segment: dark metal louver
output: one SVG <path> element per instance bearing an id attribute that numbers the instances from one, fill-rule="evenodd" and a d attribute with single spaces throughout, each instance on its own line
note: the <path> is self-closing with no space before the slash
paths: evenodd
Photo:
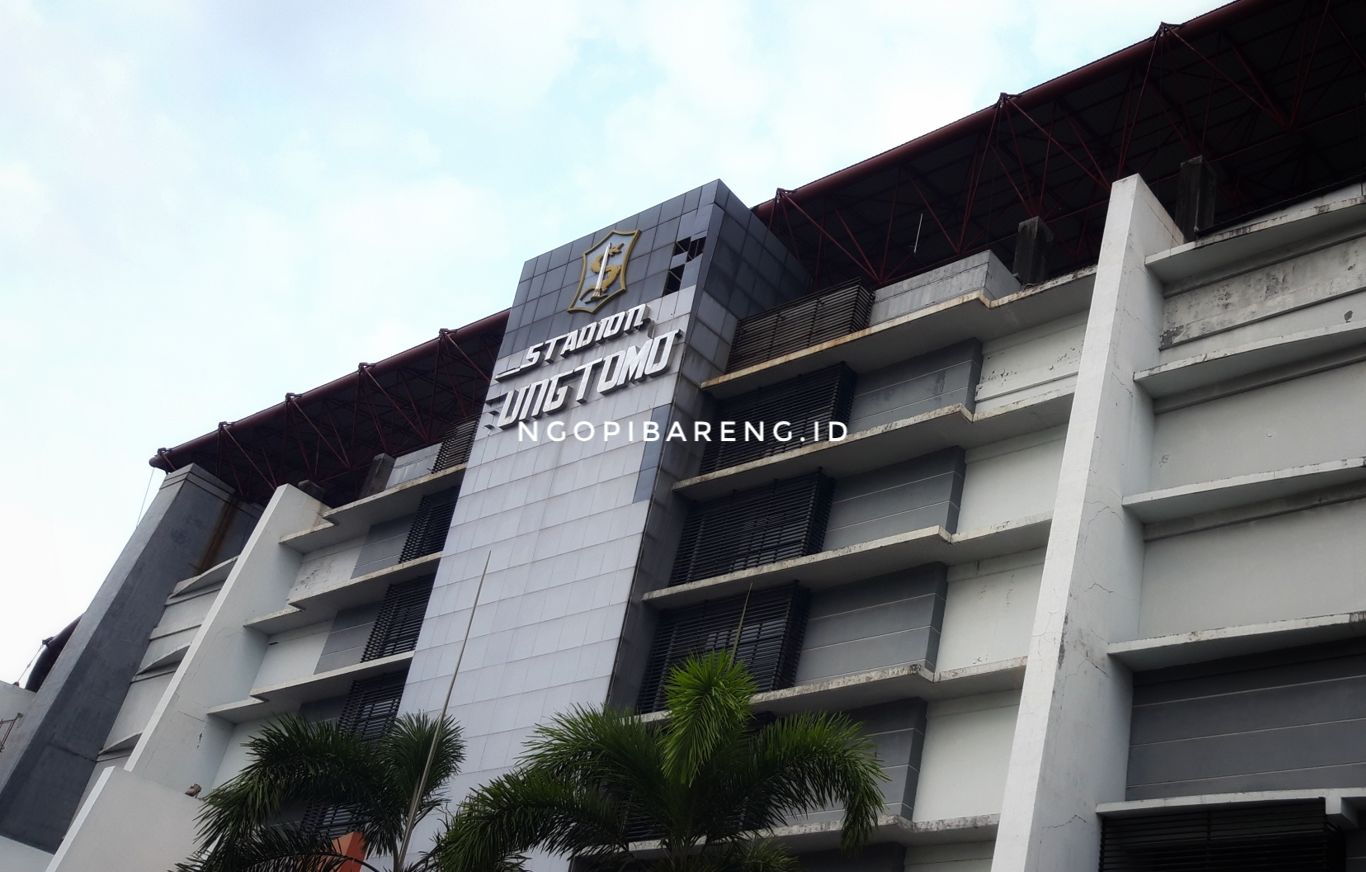
<path id="1" fill-rule="evenodd" d="M 1312 872 L 1337 872 L 1343 868 L 1343 844 L 1341 834 L 1326 820 L 1322 800 L 1103 819 L 1100 872 Z"/>
<path id="2" fill-rule="evenodd" d="M 783 306 L 750 316 L 737 323 L 726 370 L 733 371 L 840 337 L 869 326 L 874 293 L 860 285 L 851 285 L 835 290 L 805 297 Z"/>
<path id="3" fill-rule="evenodd" d="M 382 737 L 397 716 L 400 702 L 407 675 L 406 670 L 354 682 L 344 704 L 339 720 L 339 726 L 366 741 L 374 741 Z"/>
<path id="4" fill-rule="evenodd" d="M 707 602 L 661 615 L 647 663 L 638 704 L 640 711 L 652 711 L 665 706 L 665 681 L 671 669 L 691 656 L 718 651 L 733 651 L 737 660 L 746 665 L 761 692 L 791 686 L 795 676 L 806 624 L 808 595 L 805 589 L 793 585 Z"/>
<path id="5" fill-rule="evenodd" d="M 817 552 L 821 549 L 828 520 L 833 482 L 821 474 L 814 473 L 691 507 L 685 523 L 670 582 L 675 585 Z"/>
<path id="6" fill-rule="evenodd" d="M 393 585 L 386 591 L 378 616 L 372 628 L 361 661 L 366 661 L 414 650 L 423 622 L 433 583 L 432 576 Z"/>
<path id="7" fill-rule="evenodd" d="M 467 463 L 470 453 L 479 419 L 472 419 L 453 426 L 447 433 L 441 444 L 432 471 L 436 472 Z"/>
<path id="8" fill-rule="evenodd" d="M 847 367 L 841 364 L 794 378 L 720 403 L 716 420 L 736 422 L 735 442 L 716 439 L 708 443 L 702 463 L 703 473 L 755 460 L 802 446 L 801 438 L 811 439 L 814 425 L 820 424 L 823 435 L 827 432 L 825 426 L 832 421 L 847 423 L 853 402 L 856 375 Z M 786 421 L 790 426 L 791 438 L 783 441 L 773 435 L 773 424 Z M 761 433 L 763 438 L 746 438 Z M 747 430 L 745 424 L 753 425 L 753 430 Z"/>
<path id="9" fill-rule="evenodd" d="M 456 502 L 458 489 L 452 488 L 445 491 L 423 496 L 401 553 L 400 563 L 440 551 L 444 546 Z"/>
<path id="10" fill-rule="evenodd" d="M 338 720 L 340 727 L 367 742 L 376 741 L 385 734 L 397 716 L 407 673 L 404 671 L 353 682 Z M 301 824 L 302 829 L 308 832 L 320 832 L 332 839 L 354 830 L 359 809 L 352 805 L 340 805 L 314 801 L 306 805 Z"/>

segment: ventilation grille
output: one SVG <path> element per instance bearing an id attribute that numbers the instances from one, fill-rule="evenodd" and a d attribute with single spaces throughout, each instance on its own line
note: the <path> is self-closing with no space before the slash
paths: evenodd
<path id="1" fill-rule="evenodd" d="M 735 658 L 747 667 L 761 692 L 792 686 L 806 626 L 807 592 L 794 585 L 703 603 L 693 607 L 664 613 L 660 616 L 655 638 L 646 667 L 638 707 L 640 711 L 652 711 L 665 707 L 665 681 L 671 669 L 691 656 L 718 651 L 734 651 Z"/>
<path id="2" fill-rule="evenodd" d="M 675 585 L 814 553 L 821 549 L 829 516 L 832 488 L 832 481 L 818 472 L 692 507 L 684 526 L 670 584 Z"/>
<path id="3" fill-rule="evenodd" d="M 339 720 L 340 727 L 367 742 L 376 741 L 384 735 L 397 716 L 406 677 L 405 671 L 354 682 L 346 698 Z M 313 801 L 305 809 L 301 825 L 305 831 L 322 833 L 332 839 L 353 831 L 358 811 L 355 805 L 337 805 Z"/>
<path id="4" fill-rule="evenodd" d="M 400 556 L 400 563 L 440 551 L 444 546 L 457 498 L 457 488 L 452 488 L 439 493 L 426 495 L 422 498 Z"/>
<path id="5" fill-rule="evenodd" d="M 869 326 L 874 293 L 859 285 L 852 285 L 833 291 L 806 297 L 781 307 L 747 317 L 737 324 L 728 362 L 728 371 L 735 371 L 789 353 L 840 337 Z"/>
<path id="6" fill-rule="evenodd" d="M 810 438 L 814 434 L 813 425 L 820 424 L 822 437 L 827 433 L 825 426 L 832 421 L 848 423 L 854 395 L 855 374 L 844 365 L 838 365 L 807 374 L 719 403 L 717 420 L 736 422 L 735 441 L 724 442 L 717 440 L 709 442 L 701 465 L 704 473 L 756 460 L 802 446 L 801 438 Z M 785 441 L 773 437 L 772 426 L 776 422 L 788 422 L 791 426 L 791 437 Z M 762 426 L 762 439 L 747 439 L 746 423 Z"/>
<path id="7" fill-rule="evenodd" d="M 1103 819 L 1100 872 L 1294 872 L 1325 872 L 1344 868 L 1342 835 L 1327 823 L 1321 800 L 1135 817 L 1107 818 Z"/>
<path id="8" fill-rule="evenodd" d="M 393 585 L 386 591 L 380 610 L 367 641 L 362 660 L 367 661 L 414 650 L 423 622 L 434 579 L 429 577 Z"/>
<path id="9" fill-rule="evenodd" d="M 469 457 L 478 423 L 478 419 L 473 419 L 454 425 L 447 433 L 441 445 L 431 472 L 439 472 L 449 468 L 467 463 Z"/>

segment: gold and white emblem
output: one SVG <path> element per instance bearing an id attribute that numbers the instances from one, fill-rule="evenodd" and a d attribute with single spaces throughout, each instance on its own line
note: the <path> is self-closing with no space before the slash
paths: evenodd
<path id="1" fill-rule="evenodd" d="M 614 229 L 604 238 L 582 254 L 582 271 L 576 293 L 568 308 L 569 312 L 595 313 L 601 306 L 626 290 L 627 268 L 634 246 L 640 234 L 639 230 L 626 231 Z"/>

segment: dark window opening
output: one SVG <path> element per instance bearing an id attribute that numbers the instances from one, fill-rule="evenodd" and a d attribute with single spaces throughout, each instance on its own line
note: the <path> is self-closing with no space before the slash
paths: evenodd
<path id="1" fill-rule="evenodd" d="M 434 579 L 429 577 L 392 585 L 386 592 L 378 615 L 372 628 L 361 661 L 367 661 L 414 650 L 423 622 Z"/>
<path id="2" fill-rule="evenodd" d="M 821 551 L 829 516 L 833 482 L 818 472 L 691 507 L 685 523 L 670 582 L 676 585 Z"/>
<path id="3" fill-rule="evenodd" d="M 432 471 L 436 472 L 467 463 L 479 419 L 472 419 L 453 426 L 447 433 L 441 444 Z"/>
<path id="4" fill-rule="evenodd" d="M 707 443 L 701 469 L 704 473 L 760 459 L 803 446 L 797 438 L 808 438 L 818 425 L 823 436 L 828 430 L 825 426 L 833 421 L 847 423 L 852 409 L 856 375 L 842 364 L 794 378 L 741 396 L 721 401 L 717 409 L 716 420 L 736 422 L 737 434 L 733 441 L 714 440 Z M 784 441 L 773 436 L 772 425 L 780 421 L 790 422 L 792 437 Z M 763 440 L 745 438 L 745 423 L 763 425 Z"/>
<path id="5" fill-rule="evenodd" d="M 805 630 L 808 597 L 806 591 L 794 585 L 702 603 L 697 606 L 664 613 L 660 616 L 655 638 L 649 656 L 638 702 L 639 711 L 652 711 L 665 706 L 665 682 L 671 669 L 692 656 L 721 651 L 733 651 L 736 659 L 747 667 L 761 692 L 792 686 Z"/>
<path id="6" fill-rule="evenodd" d="M 782 306 L 744 318 L 737 324 L 728 362 L 728 371 L 733 371 L 834 339 L 868 327 L 871 315 L 873 293 L 860 285 L 851 285 L 832 291 L 808 296 Z"/>
<path id="7" fill-rule="evenodd" d="M 354 682 L 345 700 L 339 720 L 340 727 L 367 742 L 374 742 L 384 735 L 397 716 L 407 673 L 405 671 Z M 321 832 L 329 838 L 335 838 L 353 831 L 358 812 L 354 805 L 336 805 L 312 801 L 305 809 L 300 827 L 306 832 Z"/>
<path id="8" fill-rule="evenodd" d="M 669 269 L 667 274 L 663 293 L 666 295 L 677 292 L 681 288 L 683 276 L 684 267 L 680 265 Z"/>
<path id="9" fill-rule="evenodd" d="M 1345 867 L 1343 834 L 1326 820 L 1322 800 L 1188 811 L 1165 814 L 1103 818 L 1100 872 L 1341 872 Z"/>
<path id="10" fill-rule="evenodd" d="M 452 488 L 442 492 L 423 496 L 401 553 L 399 562 L 405 562 L 440 551 L 444 546 L 456 502 L 458 489 Z"/>

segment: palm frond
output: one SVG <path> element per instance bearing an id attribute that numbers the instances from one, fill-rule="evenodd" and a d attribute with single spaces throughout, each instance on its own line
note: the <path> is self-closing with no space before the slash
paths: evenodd
<path id="1" fill-rule="evenodd" d="M 364 824 L 362 831 L 368 844 L 391 852 L 396 849 L 407 820 L 408 811 L 434 743 L 435 751 L 422 796 L 418 803 L 414 824 L 442 805 L 443 785 L 457 772 L 464 758 L 464 745 L 459 728 L 453 718 L 448 717 L 442 722 L 427 714 L 407 714 L 396 719 L 382 738 L 374 746 L 374 752 L 384 775 L 382 782 L 363 807 Z"/>
<path id="2" fill-rule="evenodd" d="M 330 840 L 319 834 L 288 827 L 264 827 L 237 833 L 232 839 L 175 867 L 175 872 L 338 872 L 346 863 L 357 862 L 354 858 L 338 853 Z M 374 866 L 362 862 L 363 868 L 375 870 Z"/>
<path id="3" fill-rule="evenodd" d="M 736 789 L 748 819 L 764 827 L 778 824 L 787 812 L 814 810 L 833 803 L 842 804 L 845 813 L 840 845 L 848 851 L 864 843 L 871 833 L 885 801 L 879 784 L 886 779 L 871 744 L 859 726 L 842 713 L 803 713 L 782 719 L 760 730 L 753 739 L 751 764 L 736 775 Z"/>
<path id="4" fill-rule="evenodd" d="M 757 688 L 745 667 L 726 653 L 716 653 L 688 660 L 672 671 L 666 681 L 666 694 L 669 717 L 662 736 L 663 768 L 670 778 L 685 785 L 692 783 L 698 773 L 719 750 L 741 743 L 750 720 L 749 701 Z"/>
<path id="5" fill-rule="evenodd" d="M 439 858 L 440 868 L 449 872 L 486 872 L 535 847 L 557 854 L 598 857 L 624 854 L 627 848 L 627 813 L 620 804 L 600 792 L 561 780 L 545 770 L 524 768 L 497 778 L 474 790 L 460 807 L 432 853 Z"/>
<path id="6" fill-rule="evenodd" d="M 659 741 L 652 729 L 628 712 L 609 708 L 599 709 L 576 707 L 536 729 L 527 743 L 522 765 L 571 783 L 588 785 L 623 802 L 648 805 L 663 801 L 666 790 Z"/>
<path id="7" fill-rule="evenodd" d="M 715 865 L 718 871 L 733 872 L 795 872 L 799 867 L 796 859 L 786 847 L 773 839 L 759 838 L 750 838 L 745 840 L 723 844 L 717 852 L 719 861 Z"/>
<path id="8" fill-rule="evenodd" d="M 315 800 L 344 804 L 360 803 L 373 794 L 383 779 L 372 748 L 334 723 L 310 722 L 292 715 L 273 723 L 246 743 L 249 762 L 237 776 L 209 793 L 199 816 L 199 840 L 202 845 L 213 845 L 255 828 L 262 827 L 288 803 Z"/>

